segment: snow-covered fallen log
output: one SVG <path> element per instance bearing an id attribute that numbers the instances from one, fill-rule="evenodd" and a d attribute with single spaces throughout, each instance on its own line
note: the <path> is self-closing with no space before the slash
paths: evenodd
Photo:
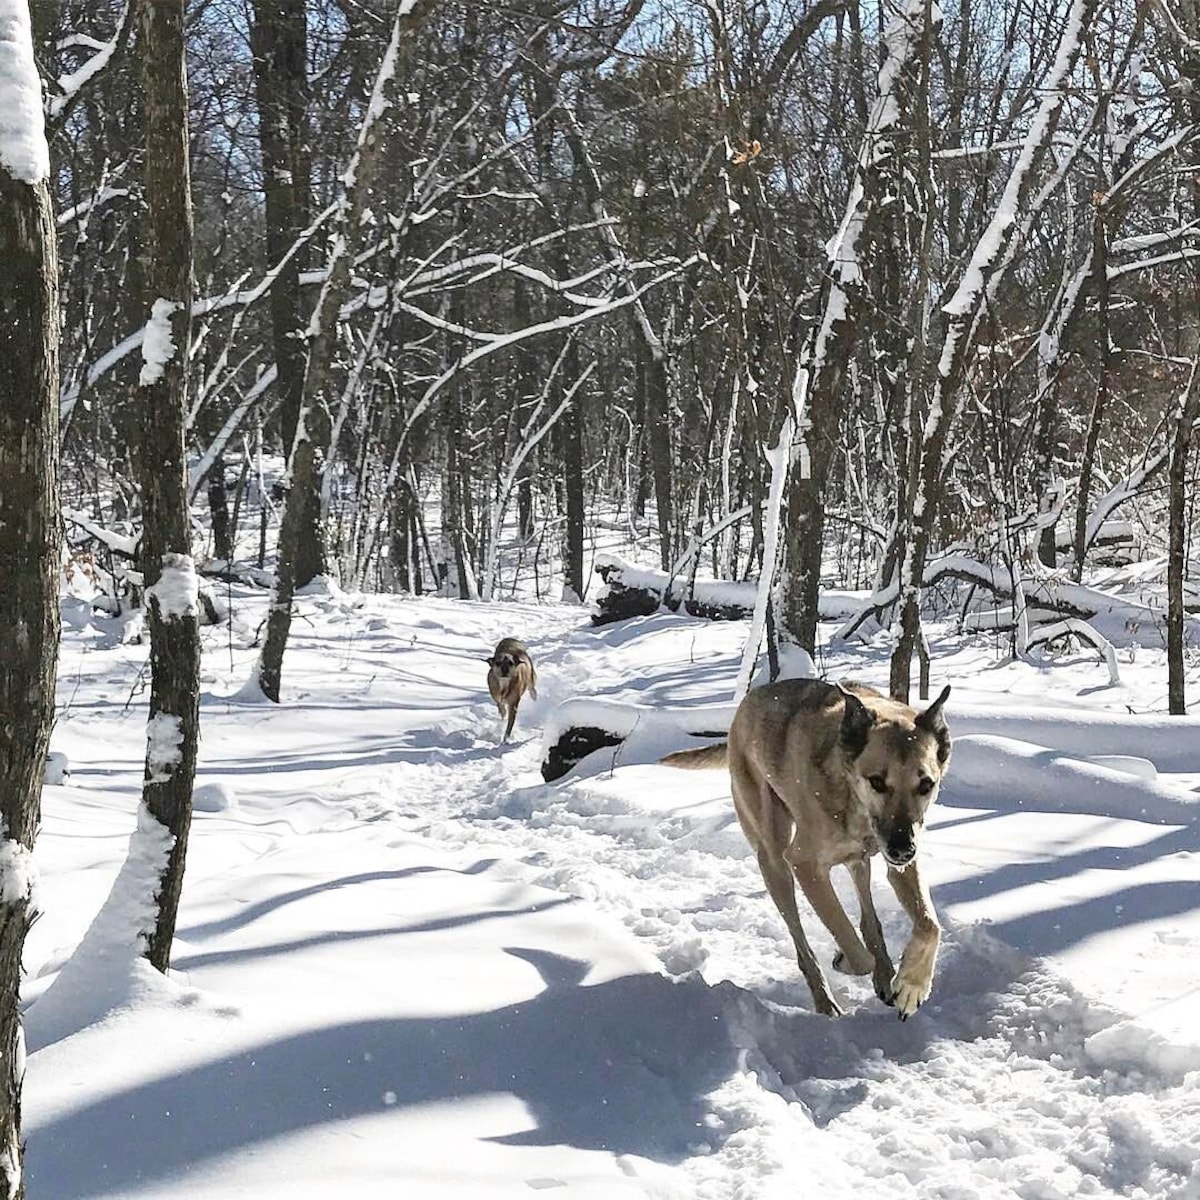
<path id="1" fill-rule="evenodd" d="M 673 611 L 682 610 L 692 616 L 714 620 L 747 620 L 753 615 L 757 586 L 755 581 L 697 580 L 691 583 L 683 576 L 670 576 L 667 572 L 632 566 L 614 554 L 599 554 L 594 569 L 604 582 L 592 618 L 593 624 L 600 625 L 657 612 L 664 604 Z M 821 592 L 820 617 L 824 620 L 842 620 L 859 611 L 864 601 L 863 593 L 830 590 Z"/>
<path id="2" fill-rule="evenodd" d="M 951 703 L 946 708 L 955 746 L 949 789 L 994 789 L 1001 779 L 1011 800 L 1034 807 L 1167 823 L 1200 821 L 1200 800 L 1157 780 L 1157 774 L 1200 771 L 1200 717 L 1150 716 L 1028 708 L 1002 710 Z M 666 754 L 725 736 L 737 706 L 728 704 L 669 709 L 578 697 L 562 704 L 544 726 L 541 770 L 546 782 L 561 778 L 593 754 L 595 771 L 659 762 Z"/>
<path id="3" fill-rule="evenodd" d="M 618 765 L 654 763 L 667 754 L 689 744 L 697 746 L 704 743 L 696 739 L 724 737 L 736 709 L 734 704 L 701 706 L 685 709 L 662 709 L 598 699 L 578 698 L 564 702 L 544 724 L 541 772 L 544 779 L 550 782 L 568 773 L 585 758 L 598 751 L 608 751 L 596 758 L 601 769 Z"/>
<path id="4" fill-rule="evenodd" d="M 1124 645 L 1162 624 L 1166 612 L 1152 605 L 1094 587 L 1070 582 L 1064 575 L 1048 572 L 1030 572 L 1019 578 L 1033 635 L 1037 623 L 1088 622 L 1093 628 L 1087 632 L 1080 626 L 1064 627 L 1048 635 L 1032 637 L 1032 643 L 1072 633 L 1096 645 L 1112 671 L 1112 661 L 1103 644 Z M 984 591 L 1001 603 L 1014 597 L 1014 579 L 1009 570 L 957 552 L 945 554 L 926 563 L 922 586 L 926 590 L 942 582 L 955 581 Z M 899 590 L 894 582 L 877 589 L 844 623 L 834 636 L 842 641 L 851 637 L 873 616 L 878 619 L 898 600 Z M 964 629 L 1013 629 L 1017 621 L 1015 606 L 1006 610 L 994 606 L 979 610 L 969 610 L 962 618 Z"/>

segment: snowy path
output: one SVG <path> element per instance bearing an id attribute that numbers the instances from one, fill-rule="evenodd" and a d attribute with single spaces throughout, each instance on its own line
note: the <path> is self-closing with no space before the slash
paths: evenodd
<path id="1" fill-rule="evenodd" d="M 407 1196 L 516 1196 L 544 1188 L 574 1198 L 651 1196 L 729 1200 L 858 1195 L 866 1184 L 911 1197 L 1200 1197 L 1200 1073 L 1178 1047 L 1148 1050 L 1067 973 L 1077 960 L 1018 953 L 972 923 L 1036 916 L 1037 875 L 1062 836 L 1098 832 L 1044 813 L 999 814 L 948 804 L 930 838 L 931 856 L 942 854 L 948 930 L 933 999 L 904 1025 L 857 979 L 834 982 L 851 1013 L 836 1023 L 812 1014 L 787 941 L 731 813 L 724 775 L 620 764 L 543 786 L 535 726 L 559 699 L 579 693 L 678 705 L 724 698 L 739 630 L 666 619 L 594 634 L 567 610 L 378 602 L 373 613 L 320 604 L 296 656 L 305 687 L 286 711 L 209 701 L 202 773 L 238 791 L 239 811 L 199 815 L 175 965 L 192 989 L 188 1048 L 167 1083 L 135 1060 L 148 1031 L 178 1038 L 178 1005 L 87 1030 L 35 1053 L 30 1176 L 60 1181 L 65 1196 L 265 1195 L 296 1156 L 309 1164 L 300 1194 L 392 1195 L 397 1155 L 408 1165 Z M 522 713 L 518 744 L 498 748 L 477 651 L 517 623 L 539 658 L 542 700 Z M 135 1088 L 148 1143 L 177 1149 L 150 1156 L 154 1179 L 119 1169 L 97 1179 L 91 1164 L 129 1118 L 119 1099 Z M 1098 837 L 1159 848 L 1140 857 L 1146 871 L 1159 859 L 1195 877 L 1195 830 L 1107 823 Z M 94 1045 L 123 1066 L 106 1094 L 81 1107 L 69 1065 Z M 48 818 L 49 899 L 90 858 Z M 1029 844 L 1022 878 L 1003 890 L 982 885 L 1018 839 Z M 1195 957 L 1186 920 L 1148 939 Z M 1023 949 L 1058 951 L 1047 925 L 1025 919 Z M 880 907 L 894 949 L 906 930 L 894 903 Z M 47 1166 L 52 1147 L 75 1146 L 78 1169 Z M 105 727 L 81 712 L 73 727 L 82 744 Z M 833 946 L 812 918 L 808 932 L 825 962 Z M 116 767 L 97 760 L 91 741 L 93 784 Z M 197 1132 L 180 1140 L 172 1110 Z M 330 653 L 331 622 L 340 625 L 340 653 Z M 87 895 L 101 892 L 105 871 L 96 868 Z M 42 940 L 47 972 L 62 958 Z M 78 937 L 60 916 L 55 936 Z M 322 1095 L 303 1093 L 315 1070 Z"/>
<path id="2" fill-rule="evenodd" d="M 713 1099 L 713 1155 L 688 1162 L 699 1195 L 781 1196 L 800 1179 L 842 1196 L 875 1182 L 896 1195 L 1066 1197 L 1089 1195 L 1200 1196 L 1200 1094 L 1195 1081 L 1178 1088 L 1173 1073 L 1123 1075 L 1091 1060 L 1086 1039 L 1110 1021 L 1077 998 L 1063 980 L 982 935 L 951 929 L 943 952 L 935 996 L 918 1020 L 903 1025 L 877 1003 L 866 983 L 838 981 L 857 1004 L 853 1016 L 833 1024 L 812 1013 L 784 932 L 727 810 L 722 779 L 664 784 L 659 768 L 628 768 L 617 786 L 567 784 L 557 789 L 511 783 L 513 767 L 536 768 L 537 739 L 494 764 L 486 760 L 436 768 L 424 794 L 440 796 L 442 812 L 407 819 L 413 832 L 478 846 L 524 863 L 529 881 L 593 900 L 651 943 L 669 971 L 699 968 L 719 989 L 745 1074 L 727 1083 Z M 833 943 L 810 918 L 809 933 L 827 962 Z M 902 944 L 906 924 L 893 909 L 887 930 L 892 945 Z M 652 809 L 626 802 L 641 791 L 661 799 Z M 678 797 L 662 803 L 664 789 Z"/>

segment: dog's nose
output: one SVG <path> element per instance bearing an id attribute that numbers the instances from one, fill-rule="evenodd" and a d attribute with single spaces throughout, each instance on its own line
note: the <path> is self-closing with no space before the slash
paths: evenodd
<path id="1" fill-rule="evenodd" d="M 884 856 L 891 865 L 899 867 L 907 865 L 915 856 L 916 850 L 914 839 L 910 833 L 894 833 L 886 839 L 884 846 Z"/>

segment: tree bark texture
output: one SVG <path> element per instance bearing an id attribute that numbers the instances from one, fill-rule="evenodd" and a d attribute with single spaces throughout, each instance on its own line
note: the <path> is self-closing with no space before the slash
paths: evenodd
<path id="1" fill-rule="evenodd" d="M 311 169 L 308 133 L 307 27 L 304 0 L 255 0 L 251 42 L 254 61 L 265 204 L 267 256 L 272 265 L 281 262 L 309 223 L 311 203 Z M 270 289 L 270 307 L 284 454 L 290 456 L 295 440 L 304 390 L 305 358 L 299 277 L 304 257 L 303 250 L 289 259 Z M 303 586 L 325 570 L 325 546 L 321 528 L 319 482 L 315 478 L 303 512 L 304 530 L 297 551 L 299 557 L 295 567 L 297 586 Z"/>
<path id="2" fill-rule="evenodd" d="M 199 719 L 199 615 L 155 594 L 154 588 L 167 568 L 192 567 L 184 444 L 188 358 L 192 297 L 192 215 L 190 195 L 187 88 L 184 55 L 184 0 L 139 0 L 138 26 L 144 127 L 147 278 L 156 309 L 167 301 L 173 351 L 157 372 L 144 368 L 140 390 L 142 414 L 138 455 L 144 527 L 141 549 L 151 647 L 150 730 L 163 722 L 178 722 L 178 756 L 165 764 L 148 749 L 142 799 L 151 814 L 172 833 L 173 843 L 159 887 L 157 921 L 147 943 L 147 957 L 160 972 L 168 968 L 182 883 L 190 823 Z"/>
<path id="3" fill-rule="evenodd" d="M 1195 424 L 1200 414 L 1200 383 L 1197 359 L 1194 363 L 1188 383 L 1180 402 L 1173 433 L 1169 469 L 1168 497 L 1169 501 L 1167 584 L 1167 634 L 1168 712 L 1173 715 L 1186 715 L 1185 670 L 1184 656 L 1186 635 L 1183 583 L 1186 569 L 1187 471 Z"/>
<path id="4" fill-rule="evenodd" d="M 47 182 L 32 184 L 14 179 L 0 166 L 0 316 L 6 332 L 4 353 L 0 355 L 0 526 L 0 812 L 6 874 L 26 862 L 38 828 L 44 765 L 53 718 L 59 623 L 58 581 L 61 534 L 58 493 L 59 323 L 55 220 Z M 7 1200 L 24 1196 L 21 1135 L 22 1037 L 18 1009 L 23 945 L 32 917 L 29 891 L 1 878 L 8 901 L 0 905 L 0 1194 Z"/>
<path id="5" fill-rule="evenodd" d="M 319 477 L 310 418 L 329 386 L 339 314 L 351 291 L 351 271 L 355 250 L 362 236 L 363 219 L 386 129 L 384 118 L 393 88 L 400 42 L 411 37 L 433 5 L 431 0 L 418 0 L 397 15 L 351 163 L 345 173 L 327 276 L 308 327 L 309 343 L 302 399 L 289 468 L 289 485 L 279 537 L 275 576 L 267 623 L 267 631 L 258 666 L 258 682 L 266 698 L 279 702 L 283 659 L 290 630 L 292 603 L 298 582 L 297 567 L 307 523 L 306 507 L 310 492 L 319 496 Z"/>
<path id="6" fill-rule="evenodd" d="M 805 447 L 787 495 L 788 518 L 784 535 L 784 581 L 780 619 L 786 634 L 810 654 L 815 654 L 818 597 L 824 541 L 826 489 L 838 441 L 838 427 L 848 403 L 844 393 L 848 366 L 868 310 L 870 275 L 880 243 L 892 234 L 891 208 L 908 193 L 906 165 L 911 156 L 917 49 L 928 53 L 936 18 L 929 8 L 910 5 L 906 12 L 893 18 L 888 46 L 891 62 L 880 73 L 876 121 L 869 125 L 860 151 L 855 184 L 840 233 L 831 245 L 831 258 L 826 271 L 820 324 L 809 337 L 802 355 L 806 411 L 798 416 Z"/>

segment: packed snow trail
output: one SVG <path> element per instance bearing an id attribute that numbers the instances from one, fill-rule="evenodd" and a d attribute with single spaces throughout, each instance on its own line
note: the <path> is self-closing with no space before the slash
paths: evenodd
<path id="1" fill-rule="evenodd" d="M 663 615 L 592 631 L 576 609 L 328 594 L 305 597 L 290 650 L 283 707 L 264 705 L 238 689 L 253 664 L 253 611 L 231 632 L 209 631 L 200 794 L 214 803 L 194 825 L 173 982 L 106 1020 L 32 1046 L 28 1107 L 31 1195 L 159 1198 L 285 1194 L 496 1198 L 547 1188 L 576 1200 L 757 1200 L 859 1197 L 866 1185 L 910 1197 L 1200 1197 L 1200 1075 L 1195 1058 L 1124 1017 L 1086 970 L 1127 979 L 1129 963 L 1186 1002 L 1186 971 L 1196 958 L 1197 827 L 1005 808 L 1006 797 L 948 791 L 927 844 L 946 935 L 932 1000 L 903 1025 L 859 979 L 832 979 L 849 1015 L 835 1022 L 817 1015 L 733 814 L 724 772 L 676 772 L 611 751 L 552 786 L 541 783 L 539 728 L 561 701 L 577 694 L 670 707 L 728 699 L 742 630 Z M 47 916 L 31 932 L 32 998 L 67 957 L 115 873 L 135 794 L 144 718 L 120 708 L 145 654 L 134 648 L 70 658 L 64 676 L 85 700 L 64 713 L 55 737 L 74 762 L 74 784 L 51 795 L 41 843 Z M 538 662 L 540 700 L 523 704 L 514 744 L 498 745 L 499 719 L 485 692 L 483 659 L 506 634 L 522 636 Z M 1116 949 L 1087 952 L 1106 931 L 1065 923 L 1132 879 L 1175 900 L 1162 920 L 1113 925 Z M 894 954 L 908 925 L 881 887 L 879 909 Z M 864 674 L 885 661 L 827 662 L 831 675 Z M 811 916 L 805 926 L 823 962 L 834 947 Z M 1024 955 L 987 931 L 1020 931 Z M 940 662 L 969 678 L 980 661 Z M 138 1147 L 113 1154 L 136 1125 Z"/>
<path id="2" fill-rule="evenodd" d="M 439 749 L 426 761 L 397 763 L 354 784 L 364 817 L 396 823 L 406 831 L 501 858 L 522 881 L 577 896 L 617 916 L 655 951 L 666 972 L 685 977 L 697 971 L 719 994 L 744 1067 L 715 1092 L 708 1126 L 686 1167 L 701 1197 L 794 1195 L 797 1183 L 848 1196 L 863 1184 L 882 1183 L 895 1195 L 1068 1197 L 1088 1194 L 1157 1197 L 1200 1196 L 1200 1075 L 1114 1070 L 1089 1051 L 1089 1037 L 1114 1024 L 1115 1016 L 1083 1001 L 1055 974 L 972 928 L 948 928 L 933 997 L 914 1021 L 902 1024 L 872 996 L 869 982 L 833 977 L 854 1011 L 836 1023 L 814 1014 L 781 921 L 771 905 L 733 815 L 724 773 L 683 774 L 651 766 L 621 767 L 619 749 L 606 773 L 545 786 L 537 775 L 542 743 L 523 720 L 520 745 L 498 747 L 496 711 L 483 700 L 447 717 L 438 733 Z M 601 681 L 635 678 L 641 693 L 659 693 L 678 667 L 656 672 L 653 654 L 630 633 L 609 635 L 614 661 L 605 662 L 591 629 L 563 629 L 556 625 L 525 636 L 536 650 L 544 706 L 573 693 L 594 694 Z M 883 916 L 890 945 L 899 952 L 908 924 L 892 902 Z M 810 915 L 805 925 L 824 962 L 834 953 L 830 938 Z M 702 638 L 704 630 L 680 621 L 679 635 Z M 655 641 L 653 621 L 642 623 L 648 645 Z"/>

